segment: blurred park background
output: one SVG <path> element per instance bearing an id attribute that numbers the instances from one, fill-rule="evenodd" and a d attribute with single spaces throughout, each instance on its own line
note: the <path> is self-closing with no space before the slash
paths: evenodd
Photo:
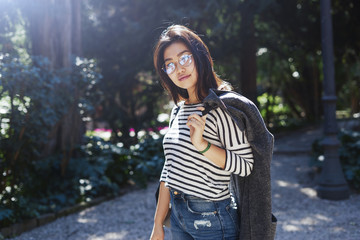
<path id="1" fill-rule="evenodd" d="M 164 160 L 161 143 L 168 124 L 168 119 L 172 104 L 169 97 L 160 86 L 152 62 L 153 47 L 161 32 L 171 24 L 184 24 L 197 32 L 208 46 L 213 57 L 216 71 L 223 79 L 231 83 L 237 92 L 241 93 L 256 103 L 269 129 L 274 135 L 323 122 L 323 69 L 321 39 L 320 0 L 189 0 L 175 1 L 153 0 L 32 0 L 0 0 L 0 228 L 103 196 L 115 196 L 130 184 L 143 187 L 152 179 L 158 178 Z M 360 119 L 360 2 L 356 0 L 332 0 L 335 80 L 337 100 L 336 115 L 338 120 Z M 339 152 L 345 177 L 353 190 L 360 190 L 360 129 L 353 128 L 338 133 L 342 144 Z M 309 163 L 321 169 L 322 151 L 320 142 L 314 142 L 314 157 Z"/>

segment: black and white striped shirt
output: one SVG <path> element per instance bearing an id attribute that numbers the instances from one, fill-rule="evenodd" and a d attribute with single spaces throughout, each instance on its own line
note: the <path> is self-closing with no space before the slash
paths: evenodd
<path id="1" fill-rule="evenodd" d="M 230 197 L 229 187 L 230 175 L 235 174 L 245 177 L 251 173 L 254 161 L 252 151 L 244 132 L 241 131 L 230 116 L 220 108 L 210 111 L 207 116 L 203 137 L 210 143 L 226 150 L 226 159 L 225 168 L 221 169 L 197 150 L 193 145 L 190 138 L 190 131 L 186 124 L 188 116 L 194 113 L 201 115 L 201 111 L 196 108 L 204 105 L 201 103 L 197 104 L 182 104 L 176 115 L 175 113 L 176 105 L 173 109 L 170 118 L 171 126 L 165 136 L 163 142 L 165 157 L 165 161 L 160 180 L 165 182 L 167 187 L 173 188 L 184 193 L 202 198 L 216 201 L 225 199 Z"/>

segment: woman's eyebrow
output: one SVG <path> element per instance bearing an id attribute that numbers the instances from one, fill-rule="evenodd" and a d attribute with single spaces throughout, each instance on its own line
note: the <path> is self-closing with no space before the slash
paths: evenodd
<path id="1" fill-rule="evenodd" d="M 181 51 L 181 52 L 177 54 L 178 57 L 182 55 L 182 54 L 186 52 L 191 52 L 188 50 L 183 50 L 185 51 Z M 169 60 L 172 60 L 172 58 L 168 58 L 163 61 L 165 62 Z"/>

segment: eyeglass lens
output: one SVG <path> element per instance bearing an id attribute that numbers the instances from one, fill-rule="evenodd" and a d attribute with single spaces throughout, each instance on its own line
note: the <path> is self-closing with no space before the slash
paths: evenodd
<path id="1" fill-rule="evenodd" d="M 184 54 L 179 58 L 178 63 L 182 66 L 186 67 L 190 65 L 192 62 L 192 55 L 186 54 Z M 173 62 L 171 62 L 167 64 L 164 64 L 163 70 L 168 74 L 170 74 L 174 72 L 176 68 L 176 64 Z"/>

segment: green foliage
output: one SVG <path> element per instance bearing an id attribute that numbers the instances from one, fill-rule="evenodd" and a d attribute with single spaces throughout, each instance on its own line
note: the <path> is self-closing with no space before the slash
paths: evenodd
<path id="1" fill-rule="evenodd" d="M 24 62 L 15 57 L 6 54 L 0 56 L 0 97 L 1 119 L 0 150 L 2 158 L 1 165 L 4 169 L 11 168 L 13 174 L 18 174 L 17 168 L 19 169 L 25 166 L 34 159 L 39 158 L 43 148 L 47 141 L 47 137 L 52 128 L 64 115 L 68 110 L 69 107 L 74 101 L 73 97 L 76 85 L 81 89 L 85 89 L 98 79 L 99 75 L 94 71 L 95 65 L 90 61 L 82 61 L 82 63 L 75 64 L 71 72 L 65 69 L 55 71 L 50 69 L 48 60 L 44 58 L 36 57 L 31 60 Z"/>
<path id="2" fill-rule="evenodd" d="M 50 128 L 61 116 L 66 109 L 67 99 L 57 94 L 56 86 L 60 80 L 58 76 L 48 68 L 48 62 L 46 59 L 34 58 L 33 62 L 38 64 L 29 64 L 7 54 L 0 55 L 0 100 L 1 116 L 0 121 L 1 125 L 0 140 L 0 193 L 2 196 L 2 204 L 13 211 L 10 219 L 16 219 L 23 213 L 24 217 L 29 217 L 36 216 L 37 212 L 33 210 L 31 202 L 24 200 L 23 189 L 23 185 L 29 181 L 30 173 L 34 159 L 39 158 L 41 149 L 46 140 Z"/>
<path id="3" fill-rule="evenodd" d="M 71 206 L 77 203 L 89 201 L 99 196 L 114 195 L 118 193 L 120 188 L 131 181 L 140 186 L 144 187 L 149 180 L 159 177 L 164 161 L 162 145 L 162 138 L 156 139 L 149 136 L 145 138 L 138 144 L 128 149 L 114 145 L 98 137 L 91 136 L 84 139 L 84 144 L 76 150 L 75 157 L 71 158 L 65 175 L 61 175 L 61 160 L 63 156 L 61 154 L 47 158 L 34 161 L 30 164 L 22 172 L 26 179 L 13 187 L 9 186 L 1 193 L 0 218 L 0 228 L 20 220 L 35 217 L 45 213 L 58 211 L 64 207 Z"/>
<path id="4" fill-rule="evenodd" d="M 158 178 L 162 169 L 164 161 L 164 157 L 162 143 L 162 138 L 155 139 L 152 137 L 147 135 L 137 144 L 129 149 L 114 147 L 113 145 L 113 162 L 109 166 L 106 172 L 107 175 L 111 180 L 119 185 L 132 181 L 138 185 L 144 188 L 149 180 Z"/>
<path id="5" fill-rule="evenodd" d="M 298 118 L 305 118 L 309 120 L 316 120 L 320 119 L 322 111 L 321 97 L 323 76 L 322 61 L 320 1 L 292 1 L 281 0 L 266 10 L 259 17 L 256 24 L 259 36 L 259 48 L 265 48 L 268 52 L 258 56 L 258 81 L 265 91 L 282 96 L 285 103 L 289 105 L 292 113 Z M 335 0 L 332 4 L 333 31 L 334 41 L 335 77 L 338 100 L 338 108 L 343 109 L 351 108 L 352 112 L 359 112 L 359 100 L 358 87 L 350 87 L 355 85 L 359 86 L 360 80 L 353 69 L 358 69 L 359 58 L 357 53 L 360 49 L 358 42 L 352 39 L 358 39 L 359 31 L 348 31 L 348 29 L 354 28 L 358 29 L 359 16 L 355 16 L 354 12 L 359 11 L 360 5 L 358 1 L 350 1 L 346 2 Z"/>
<path id="6" fill-rule="evenodd" d="M 341 147 L 339 149 L 339 156 L 344 174 L 345 177 L 349 184 L 355 189 L 360 190 L 360 132 L 354 131 L 343 130 L 337 135 L 341 143 Z M 312 154 L 311 165 L 321 168 L 323 163 L 323 156 L 324 152 L 320 140 L 316 140 L 312 146 Z"/>
<path id="7" fill-rule="evenodd" d="M 290 108 L 283 100 L 280 96 L 274 96 L 269 94 L 265 92 L 260 96 L 258 98 L 260 112 L 266 123 L 271 130 L 274 131 L 289 129 L 295 128 L 300 126 L 301 122 L 299 119 L 292 117 Z"/>
<path id="8" fill-rule="evenodd" d="M 0 122 L 1 126 L 0 137 L 0 193 L 1 197 L 0 208 L 9 209 L 0 216 L 1 225 L 16 221 L 20 218 L 29 218 L 52 209 L 58 209 L 62 206 L 76 202 L 78 197 L 76 193 L 79 180 L 76 178 L 96 175 L 81 168 L 92 164 L 100 164 L 96 161 L 90 162 L 80 158 L 77 162 L 70 161 L 69 170 L 62 174 L 59 168 L 63 158 L 60 154 L 48 157 L 44 157 L 43 151 L 52 128 L 64 115 L 75 100 L 73 98 L 75 89 L 82 89 L 87 92 L 93 82 L 96 82 L 101 76 L 95 71 L 96 67 L 93 60 L 81 59 L 77 58 L 71 71 L 67 69 L 52 70 L 47 59 L 35 56 L 31 59 L 20 59 L 9 54 L 0 54 L 0 61 Z M 101 179 L 90 184 L 103 186 L 106 179 Z M 86 99 L 79 99 L 82 106 L 86 106 Z M 69 181 L 63 181 L 68 177 Z M 84 170 L 80 173 L 78 169 Z M 43 196 L 52 196 L 48 198 Z"/>
<path id="9" fill-rule="evenodd" d="M 17 9 L 17 5 L 16 1 L 10 0 L 1 0 L 0 3 L 0 52 L 15 52 L 14 47 L 12 43 L 12 39 L 16 34 L 16 27 L 19 23 L 21 20 L 21 16 L 18 10 Z"/>
<path id="10" fill-rule="evenodd" d="M 164 162 L 164 158 L 162 142 L 163 140 L 162 138 L 154 139 L 150 136 L 146 136 L 138 145 L 134 146 L 130 161 L 134 167 L 133 170 L 133 180 L 141 186 L 145 186 L 149 179 L 159 178 Z"/>
<path id="11" fill-rule="evenodd" d="M 15 212 L 11 209 L 6 208 L 3 206 L 1 206 L 0 209 L 0 222 L 2 223 L 0 226 L 0 228 L 2 224 L 4 226 L 5 226 L 9 224 L 10 222 L 11 224 L 11 219 L 13 219 L 13 212 Z"/>
<path id="12" fill-rule="evenodd" d="M 344 146 L 340 150 L 340 158 L 343 164 L 343 168 L 346 178 L 356 189 L 360 189 L 360 132 L 343 132 L 340 136 L 340 140 Z"/>
<path id="13" fill-rule="evenodd" d="M 44 157 L 42 153 L 42 149 L 52 128 L 64 115 L 74 101 L 75 89 L 83 90 L 82 98 L 78 99 L 78 105 L 83 117 L 89 116 L 94 112 L 93 101 L 92 97 L 96 97 L 96 93 L 92 92 L 93 86 L 101 77 L 96 71 L 96 64 L 93 60 L 81 59 L 75 59 L 72 69 L 51 70 L 46 59 L 38 57 L 24 61 L 6 54 L 1 56 L 0 69 L 0 108 L 1 112 L 0 155 L 0 200 L 0 228 L 23 219 L 35 217 L 45 213 L 58 211 L 62 208 L 109 194 L 117 194 L 121 186 L 131 181 L 145 187 L 147 180 L 159 175 L 163 162 L 162 144 L 160 139 L 145 138 L 139 144 L 128 149 L 120 147 L 95 136 L 84 137 L 84 143 L 73 151 L 64 173 L 62 166 L 65 156 L 59 152 L 53 155 Z"/>

